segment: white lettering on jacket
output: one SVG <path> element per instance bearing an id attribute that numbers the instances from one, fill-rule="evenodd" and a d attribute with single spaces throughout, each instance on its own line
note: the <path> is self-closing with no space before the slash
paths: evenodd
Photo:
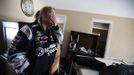
<path id="1" fill-rule="evenodd" d="M 54 52 L 56 51 L 56 44 L 52 44 L 47 48 L 38 47 L 36 50 L 36 55 L 39 56 L 41 56 L 45 54 L 43 53 L 47 53 L 48 57 L 49 56 Z"/>

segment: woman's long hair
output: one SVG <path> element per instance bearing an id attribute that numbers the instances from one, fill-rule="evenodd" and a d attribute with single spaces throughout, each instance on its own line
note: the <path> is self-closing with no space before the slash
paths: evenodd
<path id="1" fill-rule="evenodd" d="M 45 19 L 46 19 L 47 16 L 48 18 L 48 13 L 51 13 L 51 10 L 55 10 L 53 9 L 55 8 L 48 6 L 43 8 L 40 10 L 39 19 L 41 20 L 39 20 L 42 26 L 42 24 L 43 24 Z"/>

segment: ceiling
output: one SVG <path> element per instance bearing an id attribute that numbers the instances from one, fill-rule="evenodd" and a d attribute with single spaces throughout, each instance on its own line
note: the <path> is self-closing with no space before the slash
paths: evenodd
<path id="1" fill-rule="evenodd" d="M 78 11 L 87 12 L 101 14 L 116 16 L 131 18 L 134 18 L 134 0 L 38 0 L 45 6 L 52 6 L 58 9 L 71 10 Z"/>

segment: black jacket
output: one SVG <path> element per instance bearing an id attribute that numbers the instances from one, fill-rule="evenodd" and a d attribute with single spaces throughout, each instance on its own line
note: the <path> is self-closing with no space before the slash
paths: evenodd
<path id="1" fill-rule="evenodd" d="M 46 31 L 44 31 L 42 27 L 37 23 L 36 24 L 32 23 L 28 25 L 26 25 L 20 29 L 12 43 L 10 49 L 9 47 L 8 56 L 8 61 L 9 61 L 11 65 L 15 70 L 18 74 L 18 75 L 20 74 L 37 75 L 48 75 L 50 68 L 53 63 L 56 52 L 57 44 L 61 44 L 63 40 L 63 33 L 61 29 L 57 26 L 48 27 Z"/>

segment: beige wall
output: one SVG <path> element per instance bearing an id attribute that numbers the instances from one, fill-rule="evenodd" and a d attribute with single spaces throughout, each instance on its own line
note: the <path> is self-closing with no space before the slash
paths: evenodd
<path id="1" fill-rule="evenodd" d="M 72 30 L 74 30 L 89 33 L 91 33 L 91 24 L 92 18 L 95 18 L 104 20 L 113 21 L 113 23 L 111 37 L 110 43 L 108 44 L 109 48 L 106 52 L 105 55 L 107 57 L 112 57 L 126 60 L 132 62 L 130 61 L 134 62 L 134 38 L 134 19 L 123 18 L 110 16 L 102 15 L 87 13 L 71 11 L 61 10 L 57 10 L 58 15 L 59 14 L 66 15 L 67 17 L 67 21 L 65 29 L 65 36 L 63 46 L 62 55 L 64 56 L 65 52 L 66 54 L 67 43 L 68 45 L 69 33 Z M 0 20 L 17 21 L 33 21 L 34 19 L 34 17 L 28 17 L 23 14 L 21 10 L 20 4 L 21 0 L 2 0 L 0 3 Z M 39 9 L 44 6 L 37 0 L 33 0 L 34 2 L 35 13 Z"/>
<path id="2" fill-rule="evenodd" d="M 21 5 L 19 4 L 21 4 L 21 0 L 0 0 L 0 20 L 15 21 L 28 21 L 29 22 L 34 21 L 34 16 L 30 17 L 25 16 L 22 11 L 21 9 Z M 37 0 L 33 0 L 34 6 L 35 11 L 34 9 L 35 12 L 38 10 L 42 7 L 44 6 Z"/>
<path id="3" fill-rule="evenodd" d="M 105 56 L 106 57 L 112 57 L 122 59 L 126 60 L 124 61 L 134 62 L 134 57 L 133 59 L 134 55 L 134 19 L 125 18 L 110 16 L 105 15 L 101 15 L 89 13 L 78 12 L 72 11 L 61 10 L 57 10 L 58 15 L 59 14 L 66 15 L 67 17 L 67 21 L 65 29 L 65 36 L 63 46 L 64 46 L 63 49 L 64 47 L 63 54 L 67 51 L 65 51 L 67 47 L 69 36 L 69 32 L 72 30 L 80 31 L 82 32 L 91 33 L 91 29 L 92 27 L 91 23 L 93 18 L 109 21 L 112 21 L 113 22 L 111 32 L 111 36 L 109 41 L 110 41 L 108 45 L 109 47 L 110 48 L 106 51 Z"/>

